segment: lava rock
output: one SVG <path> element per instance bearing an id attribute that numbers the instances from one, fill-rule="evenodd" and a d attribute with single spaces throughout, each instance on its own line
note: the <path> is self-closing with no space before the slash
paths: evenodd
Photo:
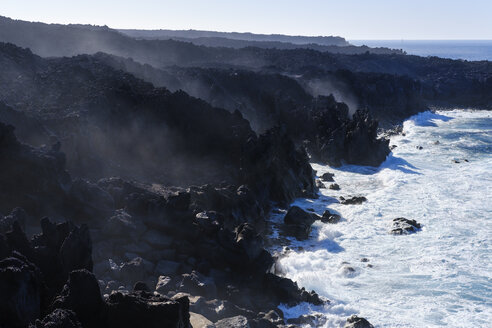
<path id="1" fill-rule="evenodd" d="M 75 313 L 69 310 L 63 309 L 55 309 L 53 312 L 47 315 L 41 320 L 36 320 L 35 324 L 28 327 L 30 328 L 82 328 L 82 324 L 79 321 Z"/>
<path id="2" fill-rule="evenodd" d="M 254 262 L 260 255 L 264 249 L 263 246 L 263 239 L 255 230 L 251 224 L 245 223 L 237 227 L 236 232 L 235 241 L 239 247 L 247 256 L 249 262 Z"/>
<path id="3" fill-rule="evenodd" d="M 324 173 L 321 177 L 322 180 L 326 182 L 334 182 L 333 176 L 334 178 L 335 174 L 327 172 L 328 173 Z"/>
<path id="4" fill-rule="evenodd" d="M 414 220 L 412 220 L 404 218 L 397 218 L 393 220 L 392 227 L 390 231 L 391 234 L 400 235 L 414 233 L 421 229 L 421 224 L 420 224 Z"/>
<path id="5" fill-rule="evenodd" d="M 171 300 L 160 295 L 156 295 L 142 291 L 136 291 L 126 295 L 119 292 L 111 294 L 107 300 L 108 318 L 108 328 L 128 328 L 139 327 L 158 328 L 163 327 L 184 328 L 188 328 L 190 324 L 189 301 L 187 297 L 182 297 L 175 300 Z"/>
<path id="6" fill-rule="evenodd" d="M 25 327 L 40 316 L 42 308 L 42 301 L 43 287 L 39 271 L 34 265 L 21 258 L 10 257 L 0 261 L 0 326 L 5 327 Z"/>
<path id="7" fill-rule="evenodd" d="M 352 317 L 347 318 L 346 325 L 345 323 L 344 328 L 373 328 L 375 327 L 371 324 L 364 318 L 359 317 L 355 315 L 350 316 Z"/>
<path id="8" fill-rule="evenodd" d="M 348 205 L 361 204 L 368 200 L 363 196 L 355 196 L 347 199 L 343 197 L 340 197 L 340 203 L 344 205 Z"/>
<path id="9" fill-rule="evenodd" d="M 314 291 L 308 292 L 304 288 L 300 289 L 296 283 L 289 279 L 268 273 L 264 276 L 262 293 L 270 298 L 273 302 L 280 303 L 284 303 L 293 306 L 301 302 L 307 302 L 316 305 L 321 305 L 325 303 Z"/>
<path id="10" fill-rule="evenodd" d="M 105 312 L 104 303 L 102 299 L 98 282 L 95 276 L 90 272 L 86 270 L 75 270 L 70 273 L 67 283 L 60 294 L 53 303 L 52 308 L 54 309 L 59 308 L 71 310 L 76 313 L 77 317 L 85 327 L 104 327 Z"/>
<path id="11" fill-rule="evenodd" d="M 336 191 L 340 190 L 340 186 L 339 185 L 335 183 L 336 184 L 331 184 L 329 187 L 329 189 L 334 190 L 338 190 Z"/>
<path id="12" fill-rule="evenodd" d="M 341 216 L 337 214 L 331 213 L 329 210 L 325 210 L 321 218 L 321 221 L 324 223 L 329 223 L 334 224 L 339 222 L 341 218 Z"/>
<path id="13" fill-rule="evenodd" d="M 290 235 L 295 237 L 299 240 L 303 240 L 308 238 L 311 231 L 311 225 L 316 221 L 316 217 L 312 214 L 306 212 L 297 206 L 292 206 L 288 211 L 284 218 L 285 227 L 285 231 Z"/>

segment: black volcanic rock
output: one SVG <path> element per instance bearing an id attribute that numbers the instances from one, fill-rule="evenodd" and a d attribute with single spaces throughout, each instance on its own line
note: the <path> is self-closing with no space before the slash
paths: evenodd
<path id="1" fill-rule="evenodd" d="M 285 206 L 299 196 L 315 198 L 316 189 L 314 179 L 315 174 L 308 162 L 308 157 L 303 148 L 296 150 L 295 146 L 285 130 L 280 128 L 275 128 L 268 131 L 257 139 L 250 139 L 246 147 L 245 155 L 242 163 L 244 183 L 252 187 L 257 194 L 263 194 L 263 199 L 269 199 Z"/>
<path id="2" fill-rule="evenodd" d="M 266 274 L 263 281 L 264 285 L 263 292 L 269 296 L 275 302 L 283 303 L 287 304 L 292 305 L 296 304 L 300 302 L 306 302 L 311 303 L 315 305 L 320 305 L 324 303 L 314 291 L 308 293 L 304 288 L 300 289 L 299 288 L 296 283 L 289 279 L 281 277 L 271 274 Z"/>
<path id="3" fill-rule="evenodd" d="M 107 301 L 108 315 L 108 328 L 156 327 L 165 327 L 188 328 L 190 324 L 189 321 L 189 301 L 187 297 L 180 298 L 173 301 L 162 296 L 158 296 L 142 291 L 136 291 L 126 295 L 119 293 L 111 294 Z"/>
<path id="4" fill-rule="evenodd" d="M 0 261 L 0 325 L 3 327 L 25 327 L 40 316 L 42 309 L 42 301 L 43 287 L 39 272 L 34 265 L 20 258 L 10 257 Z"/>
<path id="5" fill-rule="evenodd" d="M 340 198 L 340 203 L 344 205 L 359 205 L 367 201 L 366 197 L 362 196 L 355 196 L 348 198 L 344 198 L 342 195 Z"/>
<path id="6" fill-rule="evenodd" d="M 313 214 L 306 212 L 297 206 L 291 206 L 288 211 L 284 218 L 285 228 L 286 232 L 290 235 L 294 236 L 299 240 L 307 239 L 311 230 L 311 225 L 315 222 L 316 218 Z"/>
<path id="7" fill-rule="evenodd" d="M 373 328 L 375 327 L 371 324 L 364 318 L 359 317 L 355 315 L 350 316 L 352 317 L 347 318 L 346 325 L 345 323 L 344 328 Z"/>
<path id="8" fill-rule="evenodd" d="M 332 173 L 327 172 L 325 173 L 321 176 L 321 179 L 326 182 L 334 182 L 334 178 L 333 180 L 334 174 Z"/>
<path id="9" fill-rule="evenodd" d="M 105 317 L 105 310 L 98 283 L 94 275 L 90 272 L 86 270 L 77 270 L 71 272 L 67 282 L 60 294 L 54 301 L 52 305 L 53 309 L 59 308 L 73 311 L 84 327 L 105 327 L 104 321 Z"/>
<path id="10" fill-rule="evenodd" d="M 321 218 L 321 221 L 324 223 L 329 223 L 334 224 L 339 222 L 341 218 L 340 215 L 332 213 L 328 210 L 325 210 Z"/>
<path id="11" fill-rule="evenodd" d="M 409 234 L 414 233 L 421 229 L 421 224 L 416 221 L 412 219 L 401 218 L 397 218 L 393 220 L 392 225 L 390 232 L 391 234 L 400 235 Z"/>
<path id="12" fill-rule="evenodd" d="M 36 320 L 35 324 L 28 327 L 32 328 L 83 328 L 77 317 L 75 313 L 69 310 L 61 309 L 55 309 L 53 312 L 47 315 L 41 320 Z"/>

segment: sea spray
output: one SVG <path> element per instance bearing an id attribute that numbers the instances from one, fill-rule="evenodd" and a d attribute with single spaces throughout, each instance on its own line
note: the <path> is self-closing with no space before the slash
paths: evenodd
<path id="1" fill-rule="evenodd" d="M 455 110 L 435 113 L 428 112 L 412 117 L 404 123 L 403 134 L 391 137 L 391 144 L 397 146 L 380 168 L 345 166 L 336 169 L 320 165 L 312 164 L 319 176 L 328 171 L 335 173 L 335 180 L 341 187 L 340 191 L 321 189 L 321 196 L 317 201 L 298 199 L 294 205 L 313 209 L 320 214 L 327 208 L 342 215 L 342 220 L 337 224 L 315 223 L 309 240 L 302 242 L 292 241 L 288 251 L 278 260 L 277 269 L 307 289 L 312 289 L 331 300 L 331 304 L 321 307 L 302 305 L 295 308 L 284 308 L 287 318 L 309 313 L 324 313 L 326 327 L 343 326 L 346 317 L 354 313 L 361 315 L 378 327 L 392 327 L 485 326 L 492 321 L 492 291 L 490 282 L 492 238 L 492 178 L 489 171 L 492 166 L 492 112 Z M 413 234 L 396 236 L 389 233 L 392 220 L 399 217 L 414 219 L 422 224 L 422 230 Z M 369 201 L 359 205 L 342 205 L 336 200 L 341 196 L 351 196 L 364 195 Z M 275 219 L 279 225 L 281 215 L 277 215 Z"/>

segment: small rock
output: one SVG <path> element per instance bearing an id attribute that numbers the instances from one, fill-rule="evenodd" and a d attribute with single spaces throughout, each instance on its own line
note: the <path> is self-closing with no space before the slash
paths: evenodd
<path id="1" fill-rule="evenodd" d="M 322 180 L 326 182 L 334 182 L 334 181 L 333 177 L 336 176 L 332 173 L 326 172 L 328 173 L 324 173 L 321 177 Z"/>
<path id="2" fill-rule="evenodd" d="M 334 183 L 335 184 L 331 184 L 329 187 L 329 189 L 334 190 L 338 190 L 336 191 L 340 190 L 340 186 L 338 184 Z"/>
<path id="3" fill-rule="evenodd" d="M 359 317 L 355 315 L 352 315 L 352 316 L 348 318 L 345 325 L 344 324 L 344 328 L 373 328 L 375 327 L 371 324 L 364 318 Z"/>
<path id="4" fill-rule="evenodd" d="M 361 196 L 354 196 L 354 197 L 346 199 L 344 197 L 340 197 L 341 202 L 340 203 L 344 205 L 348 205 L 361 204 L 367 200 L 365 197 Z"/>
<path id="5" fill-rule="evenodd" d="M 417 222 L 415 220 L 411 220 L 404 218 L 397 218 L 393 220 L 393 222 L 392 227 L 390 231 L 391 234 L 400 235 L 414 233 L 421 229 L 421 225 Z"/>
<path id="6" fill-rule="evenodd" d="M 325 210 L 321 218 L 321 221 L 324 223 L 329 223 L 334 224 L 339 222 L 341 217 L 340 215 L 331 213 L 329 210 Z"/>
<path id="7" fill-rule="evenodd" d="M 316 187 L 320 189 L 325 188 L 326 188 L 325 184 L 320 180 L 317 179 L 315 183 L 316 183 Z"/>
<path id="8" fill-rule="evenodd" d="M 220 320 L 219 321 L 215 323 L 215 327 L 218 328 L 250 328 L 250 325 L 246 317 L 242 316 L 234 316 L 236 317 L 227 318 Z"/>

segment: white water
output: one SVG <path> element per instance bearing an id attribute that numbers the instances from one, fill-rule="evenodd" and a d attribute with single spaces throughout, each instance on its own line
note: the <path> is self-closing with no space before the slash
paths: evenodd
<path id="1" fill-rule="evenodd" d="M 309 241 L 293 242 L 290 250 L 277 264 L 285 275 L 307 289 L 312 289 L 331 300 L 331 305 L 316 307 L 303 304 L 295 308 L 283 308 L 288 318 L 307 313 L 323 313 L 327 320 L 324 327 L 342 327 L 346 318 L 355 313 L 366 318 L 377 327 L 491 327 L 492 319 L 492 112 L 455 110 L 444 112 L 419 114 L 404 123 L 404 135 L 393 136 L 390 144 L 398 146 L 379 169 L 350 166 L 335 169 L 314 164 L 319 176 L 325 172 L 334 172 L 336 181 L 341 187 L 340 191 L 321 189 L 322 196 L 317 200 L 298 200 L 295 204 L 305 208 L 314 208 L 319 215 L 327 208 L 341 214 L 343 219 L 337 224 L 315 223 Z M 422 231 L 410 235 L 396 236 L 388 234 L 391 220 L 398 217 L 414 219 L 423 225 Z M 361 194 L 369 200 L 361 205 L 341 205 L 334 197 Z M 283 215 L 276 215 L 273 220 L 280 220 Z M 367 258 L 370 262 L 361 262 L 360 258 Z M 355 268 L 355 272 L 348 271 L 347 267 Z"/>

